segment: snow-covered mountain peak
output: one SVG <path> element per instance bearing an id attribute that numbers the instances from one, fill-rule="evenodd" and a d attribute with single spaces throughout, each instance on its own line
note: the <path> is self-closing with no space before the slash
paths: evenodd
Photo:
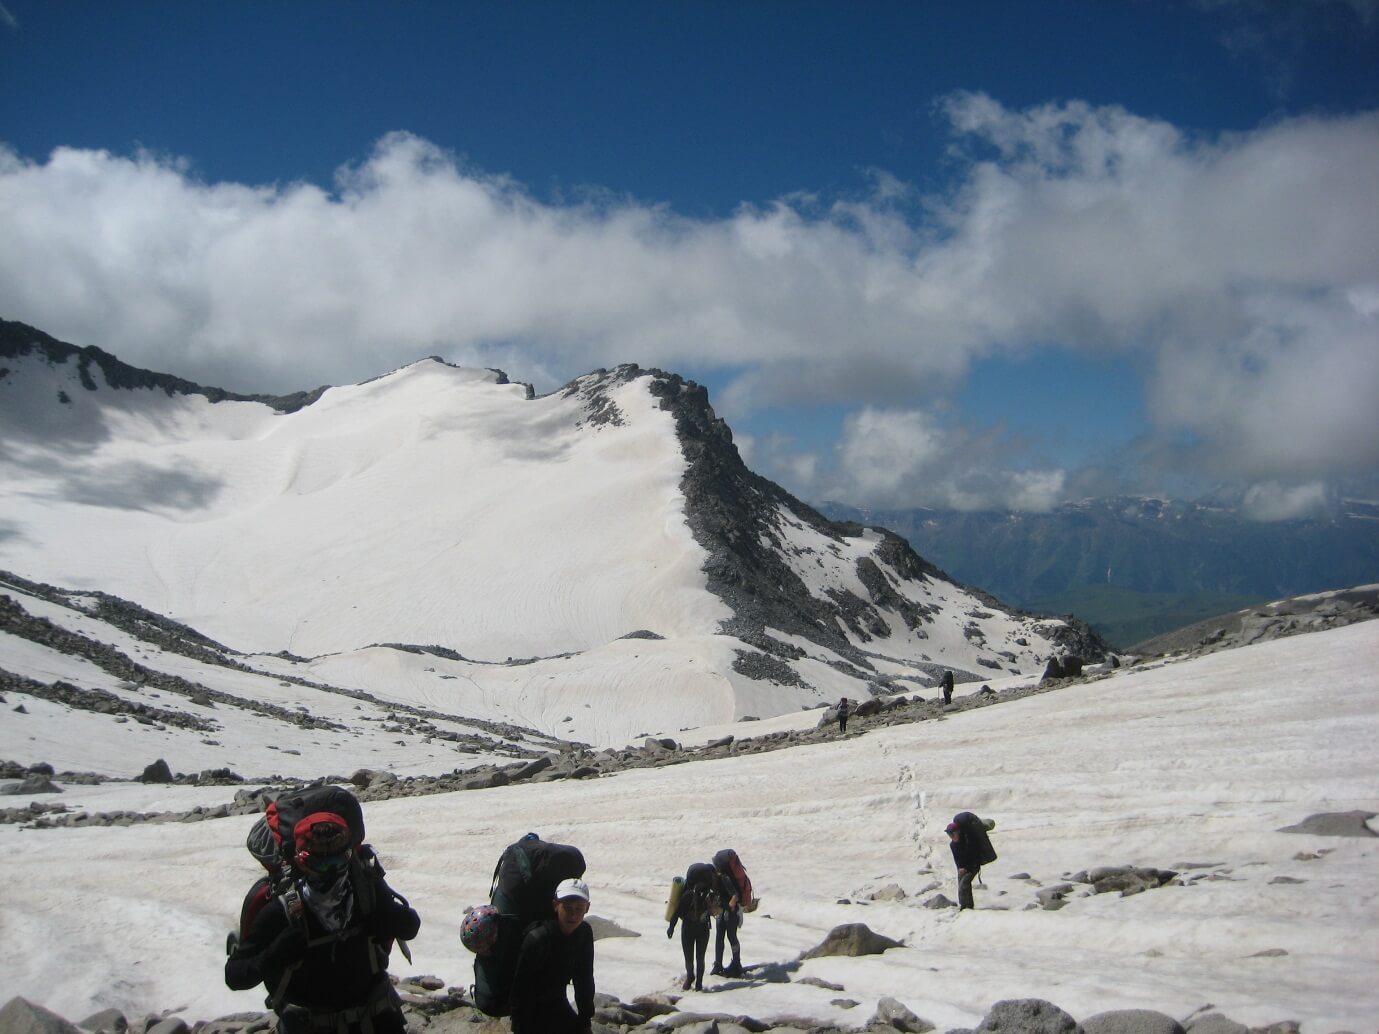
<path id="1" fill-rule="evenodd" d="M 72 590 L 101 590 L 170 617 L 236 651 L 320 659 L 336 682 L 363 678 L 375 692 L 382 665 L 349 661 L 380 644 L 427 647 L 454 658 L 494 715 L 550 731 L 608 741 L 677 721 L 677 727 L 776 714 L 836 698 L 931 686 L 946 667 L 970 680 L 1036 671 L 1061 645 L 1100 646 L 1067 622 L 1032 620 L 953 583 L 889 533 L 830 521 L 746 467 L 702 387 L 673 374 L 628 365 L 592 372 L 543 397 L 497 371 L 464 369 L 429 358 L 365 382 L 283 399 L 236 395 L 128 367 L 96 350 L 79 350 L 8 323 L 0 368 L 0 570 Z M 438 674 L 403 658 L 392 676 L 420 685 L 428 701 L 455 695 Z M 574 701 L 617 700 L 616 711 L 562 728 Z"/>

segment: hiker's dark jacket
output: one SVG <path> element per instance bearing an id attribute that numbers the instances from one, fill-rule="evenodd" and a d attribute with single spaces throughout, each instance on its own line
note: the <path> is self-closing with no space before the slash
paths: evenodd
<path id="1" fill-rule="evenodd" d="M 386 959 L 375 959 L 371 940 L 413 939 L 420 928 L 418 912 L 398 901 L 380 882 L 371 914 L 361 920 L 357 915 L 340 938 L 307 947 L 300 933 L 293 930 L 278 898 L 265 903 L 242 942 L 225 963 L 225 980 L 230 989 L 245 990 L 262 983 L 271 997 L 277 990 L 287 967 L 300 960 L 287 985 L 284 1003 L 318 1011 L 340 1011 L 366 1005 L 377 994 L 379 982 L 387 986 Z M 309 908 L 302 908 L 308 939 L 328 937 Z"/>
<path id="2" fill-rule="evenodd" d="M 972 842 L 971 838 L 964 834 L 956 841 L 950 841 L 950 848 L 957 868 L 975 872 L 980 869 L 981 863 L 977 845 Z"/>
<path id="3" fill-rule="evenodd" d="M 510 1002 L 513 1034 L 548 1034 L 581 1029 L 591 1023 L 594 1012 L 594 983 L 593 972 L 594 946 L 592 928 L 584 921 L 569 936 L 563 935 L 555 918 L 530 925 L 525 933 L 513 979 Z M 574 986 L 576 1010 L 570 1010 L 565 989 L 570 983 Z"/>

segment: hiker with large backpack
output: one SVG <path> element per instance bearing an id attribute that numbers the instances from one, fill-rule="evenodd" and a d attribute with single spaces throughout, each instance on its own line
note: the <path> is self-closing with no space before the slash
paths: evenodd
<path id="1" fill-rule="evenodd" d="M 719 882 L 719 895 L 722 902 L 722 909 L 718 917 L 715 932 L 715 960 L 711 974 L 737 977 L 742 975 L 741 956 L 738 930 L 742 924 L 744 911 L 752 911 L 756 906 L 751 883 L 735 849 L 722 849 L 713 856 L 713 863 Z M 725 936 L 732 949 L 731 963 L 725 968 L 723 962 Z"/>
<path id="2" fill-rule="evenodd" d="M 577 847 L 543 841 L 536 833 L 529 833 L 503 850 L 495 867 L 488 904 L 470 909 L 461 926 L 461 943 L 476 955 L 474 967 L 474 1000 L 481 1012 L 494 1017 L 513 1015 L 515 1024 L 522 1022 L 517 1017 L 518 996 L 516 974 L 527 930 L 551 919 L 556 892 L 569 881 L 581 878 L 586 870 L 583 856 Z M 571 944 L 549 932 L 544 937 L 545 946 Z M 564 983 L 560 984 L 560 1000 L 564 1001 Z M 540 1031 L 540 1025 L 529 1029 Z"/>
<path id="3" fill-rule="evenodd" d="M 595 988 L 593 975 L 594 945 L 592 930 L 585 918 L 590 906 L 589 888 L 582 879 L 570 878 L 557 885 L 550 904 L 555 916 L 529 926 L 524 934 L 513 977 L 510 1002 L 512 1034 L 591 1034 Z M 566 986 L 573 986 L 576 1007 L 572 1009 L 567 996 Z"/>
<path id="4" fill-rule="evenodd" d="M 339 787 L 324 785 L 273 801 L 250 835 L 249 847 L 270 872 L 252 888 L 242 908 L 240 929 L 230 937 L 224 978 L 231 989 L 246 990 L 262 983 L 268 992 L 267 1005 L 277 1014 L 279 1034 L 404 1034 L 406 1023 L 386 970 L 391 944 L 414 938 L 420 926 L 419 914 L 388 886 L 376 854 L 364 841 L 363 813 L 354 795 Z"/>
<path id="5" fill-rule="evenodd" d="M 994 823 L 989 824 L 971 812 L 961 812 L 945 827 L 950 840 L 950 848 L 957 868 L 958 882 L 959 910 L 975 908 L 972 886 L 982 866 L 995 861 L 997 857 L 987 832 L 994 827 Z"/>
<path id="6" fill-rule="evenodd" d="M 712 918 L 721 913 L 720 884 L 714 865 L 707 863 L 692 863 L 683 878 L 667 930 L 668 939 L 672 937 L 677 923 L 681 924 L 681 944 L 685 965 L 685 976 L 682 983 L 682 990 L 694 989 L 702 991 L 706 955 Z"/>

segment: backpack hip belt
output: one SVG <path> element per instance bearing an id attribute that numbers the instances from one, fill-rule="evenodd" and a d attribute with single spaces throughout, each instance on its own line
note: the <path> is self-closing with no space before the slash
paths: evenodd
<path id="1" fill-rule="evenodd" d="M 367 1000 L 361 1005 L 340 1010 L 324 1010 L 295 1005 L 289 1005 L 277 1011 L 284 1021 L 283 1026 L 291 1030 L 299 1029 L 309 1031 L 313 1034 L 348 1034 L 349 1028 L 357 1024 L 362 1034 L 374 1034 L 373 1017 L 397 1008 L 397 1004 L 390 981 L 383 977 L 377 981 Z"/>

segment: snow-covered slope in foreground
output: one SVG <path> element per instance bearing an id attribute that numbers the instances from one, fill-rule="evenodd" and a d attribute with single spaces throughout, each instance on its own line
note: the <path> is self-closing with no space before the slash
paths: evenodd
<path id="1" fill-rule="evenodd" d="M 394 956 L 394 972 L 437 974 L 454 985 L 473 979 L 457 933 L 463 907 L 483 899 L 501 846 L 531 829 L 584 849 L 596 913 L 642 935 L 598 941 L 598 984 L 623 998 L 670 987 L 680 968 L 679 943 L 665 939 L 662 907 L 669 878 L 724 845 L 738 848 L 764 902 L 742 931 L 745 963 L 784 963 L 789 982 L 715 981 L 682 1004 L 702 1011 L 829 1018 L 845 1027 L 867 1022 L 878 996 L 894 995 L 942 1029 L 972 1026 L 997 999 L 1042 996 L 1081 1018 L 1110 1008 L 1147 1007 L 1182 1017 L 1207 1004 L 1248 1025 L 1298 1019 L 1305 1034 L 1379 1027 L 1379 840 L 1278 833 L 1316 812 L 1379 811 L 1379 621 L 1145 669 L 911 726 L 892 727 L 824 745 L 622 774 L 587 783 L 550 783 L 371 804 L 366 819 L 396 885 L 424 916 L 413 967 Z M 75 1019 L 112 1004 L 134 1011 L 177 1007 L 189 1020 L 260 1007 L 259 993 L 230 993 L 221 984 L 222 940 L 256 867 L 242 847 L 249 817 L 190 824 L 36 831 L 0 826 L 0 1001 L 18 993 Z M 986 869 L 974 914 L 921 908 L 934 884 L 955 897 L 943 825 L 963 808 L 996 818 L 999 861 Z M 1032 908 L 1036 889 L 1092 867 L 1125 863 L 1211 877 L 1132 895 L 1074 896 L 1060 912 Z M 907 945 L 879 956 L 792 961 L 844 922 L 860 922 Z M 894 881 L 912 895 L 903 901 L 862 903 L 869 892 Z M 129 786 L 127 807 L 148 806 L 138 796 L 175 790 Z M 808 975 L 843 985 L 842 994 L 800 982 Z M 829 1004 L 840 997 L 862 1003 L 851 1011 Z M 116 807 L 105 784 L 100 807 Z"/>

